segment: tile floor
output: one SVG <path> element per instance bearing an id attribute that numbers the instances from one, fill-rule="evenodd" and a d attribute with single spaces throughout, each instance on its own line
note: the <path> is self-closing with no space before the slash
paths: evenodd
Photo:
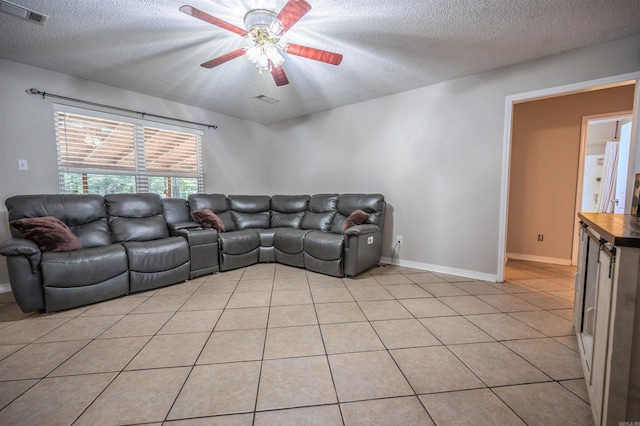
<path id="1" fill-rule="evenodd" d="M 352 279 L 338 279 L 281 265 L 267 264 L 207 276 L 173 286 L 59 313 L 23 315 L 14 303 L 0 303 L 0 425 L 165 424 L 188 425 L 470 425 L 584 425 L 593 423 L 572 325 L 573 268 L 511 260 L 506 270 L 507 282 L 499 284 L 393 266 L 381 266 Z"/>

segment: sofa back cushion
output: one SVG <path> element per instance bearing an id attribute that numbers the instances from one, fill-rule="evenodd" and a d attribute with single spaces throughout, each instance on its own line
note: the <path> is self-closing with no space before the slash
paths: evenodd
<path id="1" fill-rule="evenodd" d="M 183 223 L 192 221 L 189 211 L 188 205 L 186 199 L 176 198 L 166 198 L 161 200 L 162 207 L 166 222 L 169 224 Z"/>
<path id="2" fill-rule="evenodd" d="M 271 227 L 274 228 L 282 227 L 299 228 L 301 227 L 302 220 L 308 208 L 310 199 L 310 195 L 275 195 L 271 197 Z"/>
<path id="3" fill-rule="evenodd" d="M 222 221 L 224 225 L 225 231 L 233 231 L 237 229 L 234 221 L 232 215 L 227 198 L 224 194 L 192 194 L 188 196 L 188 201 L 190 212 L 206 209 L 210 210 L 216 214 Z"/>
<path id="4" fill-rule="evenodd" d="M 338 197 L 338 194 L 317 194 L 310 197 L 308 209 L 302 221 L 301 226 L 302 229 L 329 231 L 331 227 L 333 218 L 335 216 Z"/>
<path id="5" fill-rule="evenodd" d="M 105 199 L 109 216 L 109 223 L 114 241 L 118 242 L 133 241 L 147 241 L 161 239 L 169 236 L 169 232 L 165 218 L 163 214 L 162 204 L 159 195 L 148 193 L 142 193 L 138 194 L 109 194 L 105 195 Z"/>
<path id="6" fill-rule="evenodd" d="M 8 213 L 8 220 L 12 221 L 24 218 L 29 218 L 51 216 L 55 217 L 65 223 L 78 238 L 83 248 L 89 248 L 108 245 L 113 243 L 108 224 L 104 198 L 99 195 L 59 194 L 46 194 L 44 195 L 19 195 L 8 198 L 5 202 Z M 15 229 L 11 229 L 12 236 L 18 238 L 19 234 Z"/>
<path id="7" fill-rule="evenodd" d="M 333 219 L 331 227 L 331 232 L 336 233 L 342 233 L 345 222 L 351 213 L 357 210 L 362 210 L 370 215 L 367 222 L 377 225 L 382 228 L 386 203 L 383 194 L 339 194 L 337 202 L 337 212 Z"/>
<path id="8" fill-rule="evenodd" d="M 267 196 L 237 195 L 229 195 L 227 198 L 237 229 L 256 228 L 270 228 L 270 223 L 271 197 Z"/>

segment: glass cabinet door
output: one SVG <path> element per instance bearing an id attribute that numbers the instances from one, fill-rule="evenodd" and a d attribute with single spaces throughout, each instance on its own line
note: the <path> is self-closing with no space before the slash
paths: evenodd
<path id="1" fill-rule="evenodd" d="M 586 262 L 585 283 L 582 315 L 581 332 L 580 336 L 588 369 L 591 370 L 592 364 L 593 338 L 595 330 L 596 308 L 596 295 L 600 264 L 599 259 L 600 244 L 593 238 L 588 238 L 588 250 Z"/>

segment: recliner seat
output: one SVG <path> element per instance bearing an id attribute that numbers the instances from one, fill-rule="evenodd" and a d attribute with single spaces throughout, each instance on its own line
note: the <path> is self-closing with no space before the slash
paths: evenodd
<path id="1" fill-rule="evenodd" d="M 13 238 L 4 242 L 0 248 L 0 254 L 6 256 L 12 290 L 17 303 L 24 312 L 41 310 L 54 311 L 72 308 L 124 295 L 129 291 L 129 282 L 127 253 L 122 245 L 113 243 L 108 224 L 108 217 L 103 197 L 96 195 L 21 195 L 10 197 L 5 201 L 10 221 L 25 218 L 52 216 L 58 218 L 68 226 L 81 242 L 83 249 L 67 252 L 41 252 L 37 245 L 31 241 L 19 237 L 15 230 L 11 229 Z"/>
<path id="2" fill-rule="evenodd" d="M 132 293 L 156 288 L 188 279 L 190 270 L 189 248 L 185 239 L 178 236 L 170 236 L 168 227 L 164 216 L 160 197 L 156 194 L 106 194 L 105 200 L 109 217 L 109 224 L 114 241 L 121 244 L 125 247 L 129 263 L 129 286 Z"/>

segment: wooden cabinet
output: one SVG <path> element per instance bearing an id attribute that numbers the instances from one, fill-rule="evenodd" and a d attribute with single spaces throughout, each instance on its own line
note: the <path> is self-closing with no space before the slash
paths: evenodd
<path id="1" fill-rule="evenodd" d="M 589 396 L 596 424 L 617 426 L 622 422 L 640 422 L 640 220 L 636 216 L 590 213 L 583 213 L 579 215 L 583 225 L 581 229 L 578 267 L 575 282 L 576 291 L 574 316 L 576 332 Z"/>

